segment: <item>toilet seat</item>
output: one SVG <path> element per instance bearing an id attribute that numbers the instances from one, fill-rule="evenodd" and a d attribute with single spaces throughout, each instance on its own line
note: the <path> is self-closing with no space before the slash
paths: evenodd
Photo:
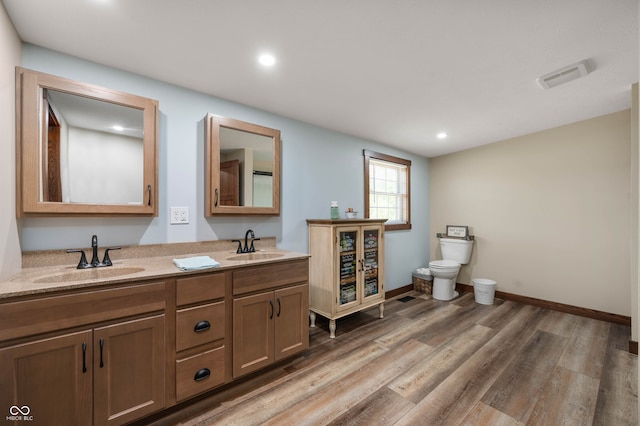
<path id="1" fill-rule="evenodd" d="M 451 260 L 437 260 L 429 263 L 429 268 L 439 269 L 446 268 L 450 268 L 462 266 L 459 263 Z"/>

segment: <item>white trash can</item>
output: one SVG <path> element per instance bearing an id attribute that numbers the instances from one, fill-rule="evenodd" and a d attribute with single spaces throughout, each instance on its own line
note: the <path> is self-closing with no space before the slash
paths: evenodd
<path id="1" fill-rule="evenodd" d="M 480 304 L 491 305 L 494 303 L 494 299 L 496 286 L 496 282 L 492 280 L 479 278 L 477 279 L 473 279 L 472 281 L 474 288 L 475 301 Z"/>

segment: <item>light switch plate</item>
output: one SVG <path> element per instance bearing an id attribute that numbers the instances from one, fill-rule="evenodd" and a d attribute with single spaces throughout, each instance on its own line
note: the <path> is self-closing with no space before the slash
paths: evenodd
<path id="1" fill-rule="evenodd" d="M 170 224 L 189 224 L 189 207 L 170 207 Z"/>

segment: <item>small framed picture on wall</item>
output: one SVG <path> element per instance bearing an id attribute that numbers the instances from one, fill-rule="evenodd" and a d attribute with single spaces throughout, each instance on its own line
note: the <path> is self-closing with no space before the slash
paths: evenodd
<path id="1" fill-rule="evenodd" d="M 448 225 L 446 227 L 446 235 L 449 237 L 455 237 L 464 238 L 468 236 L 468 226 Z"/>

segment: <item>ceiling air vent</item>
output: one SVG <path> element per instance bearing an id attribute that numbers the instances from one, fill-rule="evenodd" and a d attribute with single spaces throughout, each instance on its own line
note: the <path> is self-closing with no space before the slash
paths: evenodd
<path id="1" fill-rule="evenodd" d="M 549 89 L 565 83 L 588 75 L 590 72 L 586 60 L 578 63 L 567 66 L 542 76 L 537 79 L 538 84 L 545 89 Z"/>

